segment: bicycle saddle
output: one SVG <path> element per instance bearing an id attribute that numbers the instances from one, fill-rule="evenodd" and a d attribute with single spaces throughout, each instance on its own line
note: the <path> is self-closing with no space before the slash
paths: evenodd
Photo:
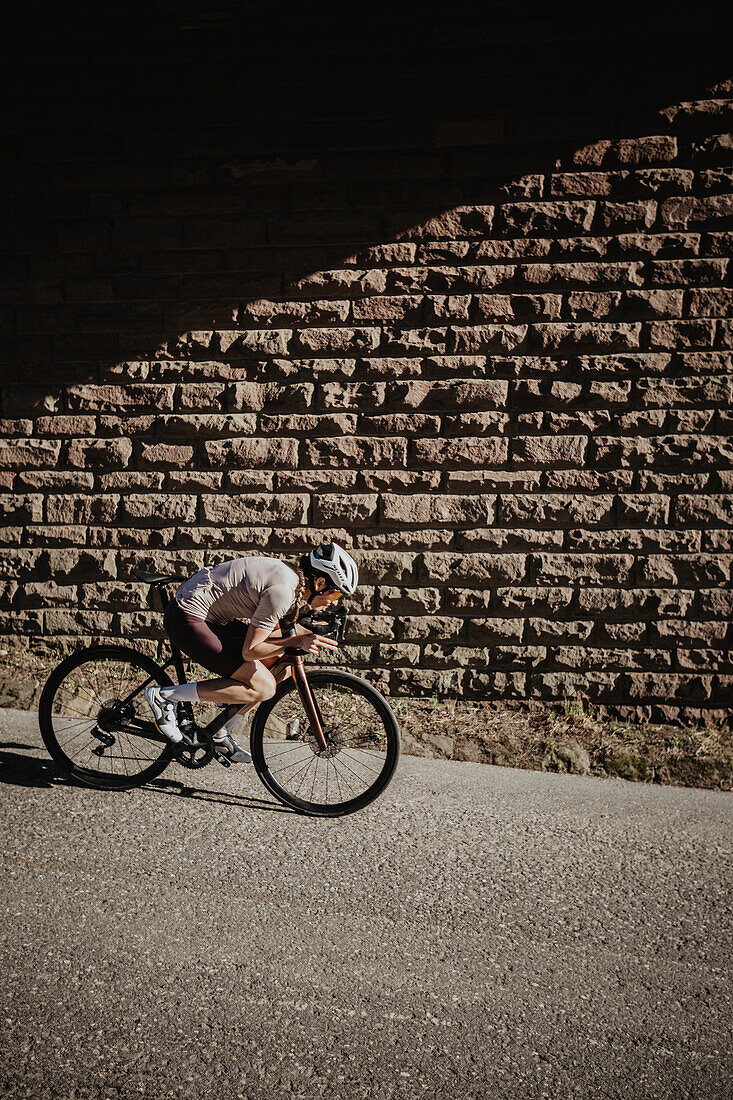
<path id="1" fill-rule="evenodd" d="M 163 583 L 167 583 L 176 582 L 181 583 L 188 578 L 170 574 L 162 574 L 150 573 L 142 570 L 132 569 L 130 573 L 142 582 L 155 585 Z"/>

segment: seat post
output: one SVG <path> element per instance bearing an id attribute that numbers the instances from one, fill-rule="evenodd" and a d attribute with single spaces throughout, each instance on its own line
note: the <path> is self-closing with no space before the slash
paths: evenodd
<path id="1" fill-rule="evenodd" d="M 167 587 L 164 585 L 157 585 L 155 586 L 158 590 L 161 601 L 163 612 L 165 610 L 170 602 L 170 598 L 168 594 Z"/>

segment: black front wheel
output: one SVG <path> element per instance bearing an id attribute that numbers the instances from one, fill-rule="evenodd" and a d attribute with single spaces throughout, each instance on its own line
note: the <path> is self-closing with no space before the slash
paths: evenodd
<path id="1" fill-rule="evenodd" d="M 150 685 L 169 686 L 171 679 L 152 659 L 126 647 L 110 645 L 92 647 L 70 654 L 51 674 L 43 690 L 39 706 L 39 723 L 43 740 L 52 758 L 66 774 L 84 786 L 102 789 L 127 789 L 140 786 L 158 776 L 173 758 L 172 746 L 158 733 L 143 693 Z"/>
<path id="2" fill-rule="evenodd" d="M 254 765 L 262 782 L 281 802 L 301 812 L 317 816 L 336 817 L 360 810 L 375 800 L 384 790 L 393 776 L 399 759 L 400 743 L 398 723 L 385 697 L 366 680 L 344 671 L 308 671 L 308 682 L 321 714 L 327 743 L 324 751 L 309 725 L 306 712 L 294 682 L 290 677 L 281 685 L 274 697 L 258 707 L 252 722 L 250 744 Z"/>

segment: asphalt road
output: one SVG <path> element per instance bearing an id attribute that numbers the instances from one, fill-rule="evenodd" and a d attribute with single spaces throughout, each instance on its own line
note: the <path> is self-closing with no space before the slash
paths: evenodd
<path id="1" fill-rule="evenodd" d="M 10 1098 L 276 1098 L 283 1097 L 375 1098 L 614 1097 L 727 1097 L 731 1096 L 730 888 L 731 795 L 403 757 L 396 778 L 380 800 L 361 814 L 333 821 L 302 818 L 274 804 L 249 765 L 189 772 L 173 765 L 149 788 L 119 794 L 84 790 L 65 782 L 40 746 L 34 715 L 0 711 L 0 836 L 3 849 L 0 1092 Z"/>

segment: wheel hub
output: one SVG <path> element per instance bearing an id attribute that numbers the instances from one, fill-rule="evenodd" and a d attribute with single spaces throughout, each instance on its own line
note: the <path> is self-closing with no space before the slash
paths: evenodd
<path id="1" fill-rule="evenodd" d="M 314 731 L 308 726 L 302 739 L 310 748 L 314 755 L 326 759 L 330 759 L 338 755 L 342 750 L 343 746 L 338 731 L 331 732 L 328 727 L 323 728 L 327 743 L 325 751 L 322 747 L 316 736 Z"/>
<path id="2" fill-rule="evenodd" d="M 111 733 L 118 729 L 122 723 L 133 717 L 134 713 L 134 707 L 132 703 L 121 705 L 118 699 L 110 699 L 103 703 L 97 715 L 97 727 L 106 733 Z"/>

